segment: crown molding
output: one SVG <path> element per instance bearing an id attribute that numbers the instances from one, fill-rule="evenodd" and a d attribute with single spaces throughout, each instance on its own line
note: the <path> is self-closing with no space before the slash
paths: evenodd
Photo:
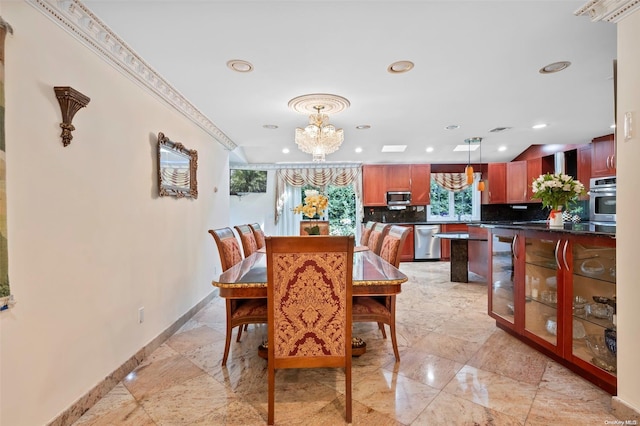
<path id="1" fill-rule="evenodd" d="M 233 150 L 238 146 L 226 135 L 207 117 L 192 104 L 147 63 L 132 49 L 83 4 L 77 0 L 25 0 L 48 17 L 86 46 L 139 85 L 153 93 L 200 127 L 228 150 Z"/>
<path id="2" fill-rule="evenodd" d="M 640 8 L 640 0 L 591 0 L 573 13 L 577 16 L 588 15 L 593 22 L 600 21 L 604 21 L 612 23 L 617 23 L 621 20 L 630 15 Z"/>
<path id="3" fill-rule="evenodd" d="M 237 169 L 246 170 L 268 170 L 291 169 L 319 169 L 342 168 L 358 168 L 362 167 L 362 162 L 302 162 L 300 163 L 262 163 L 264 164 L 256 163 L 245 164 L 239 163 L 230 163 L 229 166 L 231 170 Z"/>

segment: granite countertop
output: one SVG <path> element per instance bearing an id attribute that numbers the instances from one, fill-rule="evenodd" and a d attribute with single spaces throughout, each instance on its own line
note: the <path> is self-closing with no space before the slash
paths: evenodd
<path id="1" fill-rule="evenodd" d="M 616 232 L 616 228 L 615 224 L 608 224 L 600 222 L 579 222 L 575 223 L 569 222 L 564 224 L 564 228 L 549 228 L 547 221 L 533 221 L 525 222 L 512 221 L 510 222 L 483 222 L 480 226 L 488 228 L 499 228 L 514 229 L 531 230 L 547 232 L 554 232 L 587 235 L 608 236 L 606 237 L 615 238 Z"/>

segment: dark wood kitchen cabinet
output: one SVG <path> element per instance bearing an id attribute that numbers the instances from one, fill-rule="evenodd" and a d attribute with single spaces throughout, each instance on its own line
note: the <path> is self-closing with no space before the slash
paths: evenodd
<path id="1" fill-rule="evenodd" d="M 411 205 L 420 206 L 424 206 L 430 204 L 430 178 L 431 180 L 430 172 L 431 168 L 430 164 L 413 164 L 411 167 Z"/>
<path id="2" fill-rule="evenodd" d="M 401 249 L 400 262 L 412 262 L 414 259 L 414 225 L 399 225 L 410 229 L 403 246 Z"/>
<path id="3" fill-rule="evenodd" d="M 577 179 L 583 184 L 585 188 L 585 192 L 588 192 L 590 189 L 590 184 L 592 164 L 591 157 L 592 159 L 592 148 L 590 144 L 586 144 L 577 149 Z M 589 196 L 590 195 L 586 194 L 582 196 L 581 195 L 580 200 L 589 200 Z"/>
<path id="4" fill-rule="evenodd" d="M 615 142 L 614 135 L 612 134 L 593 139 L 591 145 L 592 150 L 591 155 L 591 177 L 604 177 L 616 175 L 616 161 Z"/>
<path id="5" fill-rule="evenodd" d="M 503 204 L 507 202 L 506 181 L 506 163 L 488 163 L 486 168 L 485 189 L 482 194 L 482 204 Z"/>
<path id="6" fill-rule="evenodd" d="M 617 384 L 615 355 L 602 346 L 592 352 L 588 347 L 591 342 L 604 341 L 606 330 L 615 330 L 616 262 L 615 237 L 571 234 L 573 233 L 507 229 L 497 227 L 491 230 L 489 273 L 489 315 L 496 320 L 496 325 L 514 335 L 524 342 L 571 369 L 610 393 L 615 394 Z"/>
<path id="7" fill-rule="evenodd" d="M 515 161 L 506 163 L 506 186 L 507 194 L 506 199 L 507 203 L 523 203 L 529 200 L 527 198 L 528 193 L 527 184 L 527 161 Z"/>
<path id="8" fill-rule="evenodd" d="M 386 206 L 386 191 L 387 193 L 385 178 L 386 165 L 363 165 L 362 169 L 363 187 L 363 206 Z"/>
<path id="9" fill-rule="evenodd" d="M 396 165 L 385 165 L 385 175 L 387 191 L 411 191 L 411 166 L 407 164 L 400 164 Z"/>

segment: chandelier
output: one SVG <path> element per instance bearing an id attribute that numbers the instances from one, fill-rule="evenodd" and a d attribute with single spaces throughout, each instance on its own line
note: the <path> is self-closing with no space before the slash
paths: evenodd
<path id="1" fill-rule="evenodd" d="M 317 113 L 309 115 L 309 124 L 304 128 L 296 128 L 295 133 L 295 141 L 301 151 L 311 154 L 314 162 L 321 162 L 325 161 L 325 155 L 332 153 L 338 150 L 344 140 L 344 134 L 342 129 L 336 129 L 334 125 L 329 124 L 329 116 L 320 112 L 325 108 L 321 105 L 317 105 L 313 107 Z"/>

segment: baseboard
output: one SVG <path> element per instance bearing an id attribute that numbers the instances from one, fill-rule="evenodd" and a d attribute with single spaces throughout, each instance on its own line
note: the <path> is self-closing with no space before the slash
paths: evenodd
<path id="1" fill-rule="evenodd" d="M 151 341 L 142 348 L 88 392 L 80 398 L 48 424 L 48 426 L 65 426 L 73 424 L 76 421 L 97 402 L 107 394 L 132 371 L 145 360 L 148 356 L 177 331 L 190 319 L 213 299 L 219 292 L 215 289 Z"/>
<path id="2" fill-rule="evenodd" d="M 630 421 L 624 424 L 638 424 L 640 421 L 640 411 L 632 407 L 618 397 L 613 395 L 611 403 L 612 410 L 615 417 L 626 422 L 626 421 Z"/>

